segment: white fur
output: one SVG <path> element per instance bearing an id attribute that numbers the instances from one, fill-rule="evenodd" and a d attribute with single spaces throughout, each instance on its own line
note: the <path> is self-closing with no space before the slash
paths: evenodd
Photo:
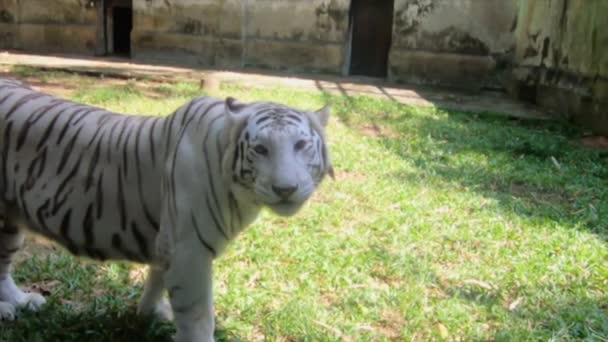
<path id="1" fill-rule="evenodd" d="M 56 239 L 76 252 L 96 257 L 96 253 L 112 259 L 131 259 L 150 264 L 150 270 L 138 308 L 138 313 L 168 320 L 174 318 L 177 329 L 176 341 L 212 341 L 215 328 L 212 287 L 212 266 L 214 258 L 222 254 L 228 243 L 255 219 L 263 205 L 284 216 L 295 214 L 310 197 L 325 175 L 332 173 L 323 134 L 329 112 L 327 107 L 313 114 L 270 103 L 241 104 L 232 99 L 221 101 L 209 98 L 196 98 L 166 118 L 126 118 L 98 109 L 66 102 L 23 88 L 13 82 L 0 82 L 0 128 L 13 130 L 0 145 L 15 146 L 18 132 L 34 132 L 23 136 L 21 152 L 11 150 L 4 162 L 12 180 L 0 201 L 0 213 L 9 223 L 0 234 L 1 252 L 7 253 L 0 271 L 0 319 L 14 320 L 18 308 L 37 309 L 46 301 L 41 295 L 21 291 L 14 283 L 9 271 L 11 251 L 21 245 L 21 233 L 10 232 L 15 217 L 28 228 Z M 29 179 L 26 167 L 17 168 L 16 164 L 27 165 L 38 163 L 38 137 L 58 114 L 62 113 L 51 139 L 54 143 L 60 127 L 70 127 L 63 142 L 46 151 L 46 171 L 38 179 Z M 60 192 L 65 195 L 67 207 L 46 218 L 27 221 L 18 208 L 6 206 L 17 196 L 35 213 L 40 209 L 46 210 L 58 201 L 52 196 Z M 95 160 L 97 167 L 89 178 L 67 176 L 74 165 L 92 166 Z M 103 212 L 97 209 L 96 193 L 92 191 L 91 184 L 104 190 Z M 82 109 L 89 112 L 75 127 L 71 122 Z M 30 117 L 45 110 L 55 112 L 29 121 Z M 253 147 L 262 144 L 267 153 L 253 153 Z M 267 112 L 273 120 L 259 120 Z M 57 160 L 64 159 L 67 166 L 63 169 Z M 281 124 L 281 120 L 293 120 L 289 125 Z M 8 119 L 3 114 L 16 109 Z M 146 152 L 153 149 L 158 152 L 153 156 Z M 21 195 L 16 189 L 29 189 Z M 162 295 L 168 289 L 169 301 Z M 143 216 L 142 204 L 149 212 Z M 70 180 L 67 188 L 61 179 Z M 103 148 L 94 148 L 104 140 Z M 105 148 L 107 144 L 122 148 Z M 28 100 L 18 105 L 23 96 Z M 294 191 L 277 191 L 286 188 Z"/>

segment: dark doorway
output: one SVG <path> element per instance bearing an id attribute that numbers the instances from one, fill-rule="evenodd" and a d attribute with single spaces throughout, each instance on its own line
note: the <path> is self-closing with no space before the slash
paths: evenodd
<path id="1" fill-rule="evenodd" d="M 132 9 L 128 7 L 112 7 L 112 16 L 113 50 L 114 54 L 121 55 L 130 56 L 131 45 L 130 36 L 132 28 Z"/>
<path id="2" fill-rule="evenodd" d="M 349 73 L 352 75 L 362 75 L 376 77 L 386 77 L 387 71 L 388 55 L 391 43 L 392 35 L 393 14 L 394 0 L 352 0 L 350 11 L 351 39 L 351 51 L 350 68 Z"/>

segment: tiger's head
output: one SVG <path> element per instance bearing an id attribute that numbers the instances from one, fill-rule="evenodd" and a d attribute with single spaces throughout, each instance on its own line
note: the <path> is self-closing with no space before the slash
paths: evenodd
<path id="1" fill-rule="evenodd" d="M 324 129 L 329 119 L 329 107 L 325 107 L 315 112 L 303 111 L 275 103 L 261 102 L 246 104 L 238 102 L 230 97 L 225 100 L 225 109 L 228 119 L 229 145 L 223 161 L 223 170 L 224 174 L 240 194 L 248 195 L 255 203 L 269 208 L 278 215 L 287 216 L 294 215 L 311 196 L 316 188 L 327 174 L 333 177 L 333 173 L 324 136 Z"/>

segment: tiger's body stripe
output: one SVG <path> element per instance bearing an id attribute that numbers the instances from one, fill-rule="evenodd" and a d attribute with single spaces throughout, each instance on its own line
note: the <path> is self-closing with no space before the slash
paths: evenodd
<path id="1" fill-rule="evenodd" d="M 214 258 L 217 256 L 217 253 L 213 247 L 207 242 L 205 240 L 202 235 L 200 231 L 200 228 L 197 222 L 196 223 L 196 218 L 192 212 L 191 214 L 191 218 L 193 229 L 195 230 L 197 237 L 202 245 L 208 250 L 209 250 Z"/>

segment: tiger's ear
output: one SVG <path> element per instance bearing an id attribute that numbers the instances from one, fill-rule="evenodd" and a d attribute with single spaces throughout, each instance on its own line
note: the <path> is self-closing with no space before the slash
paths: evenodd
<path id="1" fill-rule="evenodd" d="M 246 113 L 247 104 L 239 102 L 239 101 L 231 97 L 227 97 L 224 103 L 225 111 L 227 118 L 224 128 L 224 132 L 222 135 L 226 149 L 222 162 L 222 169 L 224 177 L 227 182 L 231 182 L 233 174 L 231 168 L 233 164 L 235 152 L 237 147 L 237 143 L 239 135 L 246 125 L 248 116 Z"/>
<path id="2" fill-rule="evenodd" d="M 245 115 L 247 104 L 241 102 L 231 97 L 227 97 L 224 103 L 225 107 L 225 111 L 228 116 L 228 125 L 226 126 L 227 134 L 235 129 L 240 130 L 245 122 L 247 121 L 247 115 Z"/>
<path id="3" fill-rule="evenodd" d="M 315 113 L 319 121 L 323 127 L 326 127 L 328 123 L 331 109 L 331 105 L 327 104 L 322 108 L 316 111 Z"/>
<path id="4" fill-rule="evenodd" d="M 225 106 L 226 112 L 232 116 L 239 116 L 239 114 L 246 106 L 246 104 L 240 102 L 234 98 L 232 97 L 227 97 L 225 101 Z"/>

